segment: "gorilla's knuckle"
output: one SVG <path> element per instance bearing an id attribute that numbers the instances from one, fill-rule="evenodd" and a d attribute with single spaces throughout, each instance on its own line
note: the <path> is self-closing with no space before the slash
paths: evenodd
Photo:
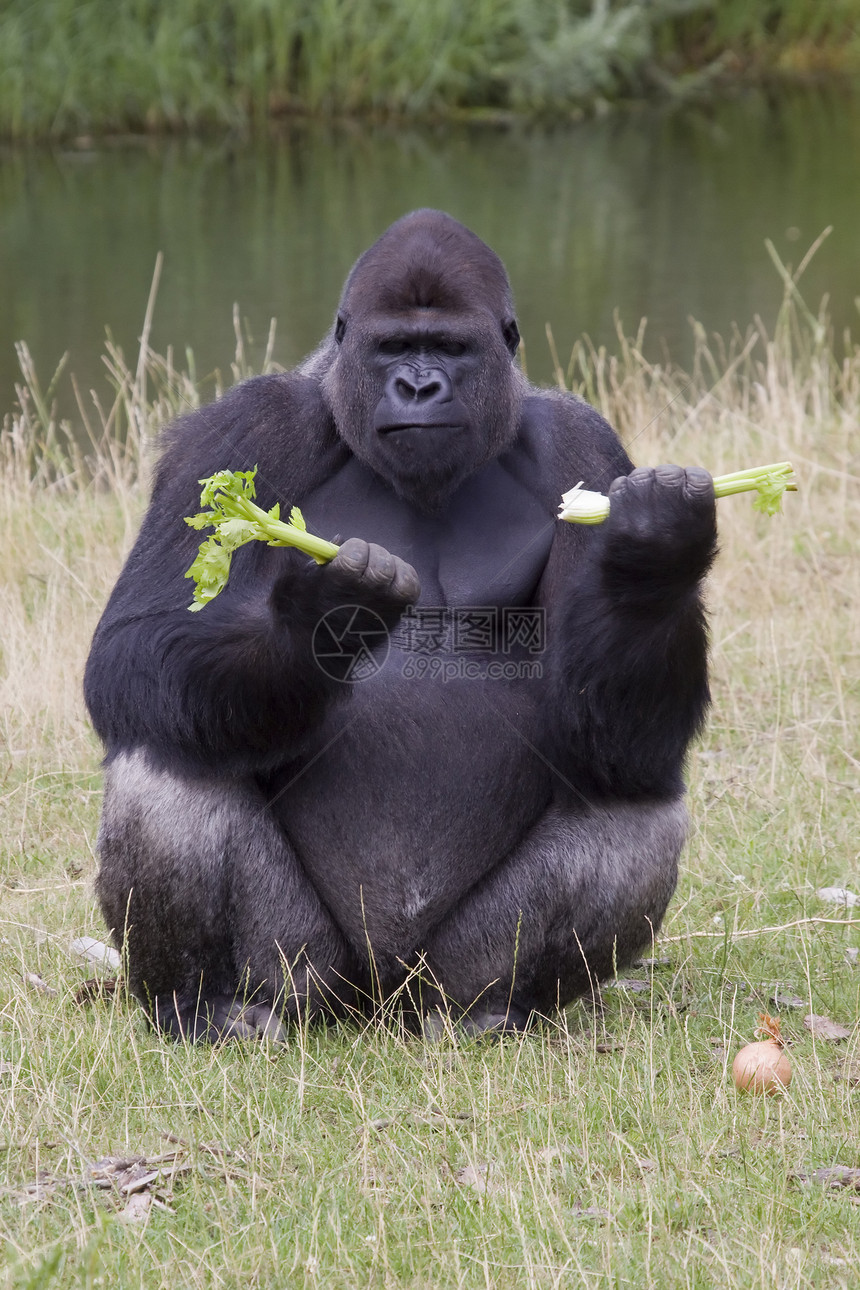
<path id="1" fill-rule="evenodd" d="M 363 539 L 354 537 L 343 542 L 335 559 L 340 563 L 356 566 L 366 566 L 369 556 L 369 544 Z"/>
<path id="2" fill-rule="evenodd" d="M 341 545 L 337 554 L 334 558 L 326 567 L 329 580 L 345 583 L 351 583 L 363 577 L 368 563 L 368 545 L 360 539 L 351 539 Z"/>
<path id="3" fill-rule="evenodd" d="M 414 568 L 403 560 L 397 559 L 393 584 L 393 589 L 399 597 L 405 601 L 416 601 L 420 594 L 420 581 Z"/>
<path id="4" fill-rule="evenodd" d="M 709 498 L 713 496 L 713 477 L 706 469 L 699 467 L 688 467 L 685 472 L 685 490 L 689 496 Z"/>
<path id="5" fill-rule="evenodd" d="M 390 552 L 375 544 L 370 544 L 367 562 L 364 574 L 364 580 L 369 586 L 381 589 L 390 584 L 395 574 L 395 558 Z"/>
<path id="6" fill-rule="evenodd" d="M 681 467 L 673 464 L 666 464 L 658 466 L 654 470 L 655 480 L 662 486 L 671 489 L 679 490 L 684 486 L 685 472 Z"/>

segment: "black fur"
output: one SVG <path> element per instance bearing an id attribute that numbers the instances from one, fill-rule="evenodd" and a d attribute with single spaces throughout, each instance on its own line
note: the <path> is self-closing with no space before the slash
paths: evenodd
<path id="1" fill-rule="evenodd" d="M 580 399 L 529 387 L 512 359 L 519 339 L 502 262 L 478 238 L 445 214 L 421 210 L 395 223 L 352 269 L 330 335 L 297 372 L 253 379 L 171 427 L 141 532 L 95 635 L 85 679 L 86 701 L 107 751 L 98 893 L 118 945 L 128 935 L 130 986 L 162 1030 L 195 1038 L 281 1032 L 296 1013 L 332 1014 L 398 990 L 413 968 L 408 989 L 418 1012 L 449 1005 L 470 1029 L 521 1027 L 532 1013 L 564 1004 L 647 946 L 671 897 L 684 830 L 682 762 L 708 704 L 705 631 L 699 586 L 715 550 L 714 492 L 706 472 L 669 467 L 635 471 L 610 426 Z M 356 533 L 329 565 L 320 568 L 295 552 L 252 544 L 237 553 L 227 589 L 201 612 L 191 615 L 186 574 L 201 537 L 181 521 L 198 509 L 199 480 L 219 469 L 255 466 L 260 504 L 301 505 L 310 529 L 327 537 Z M 404 635 L 413 602 L 420 608 L 540 609 L 546 616 L 545 648 L 534 656 L 522 643 L 416 655 Z M 390 656 L 375 676 L 346 686 L 316 663 L 313 634 L 327 611 L 373 610 L 392 633 Z M 604 526 L 586 529 L 555 521 L 560 492 L 578 482 L 612 494 L 612 516 Z M 499 666 L 498 678 L 432 669 L 455 661 Z"/>

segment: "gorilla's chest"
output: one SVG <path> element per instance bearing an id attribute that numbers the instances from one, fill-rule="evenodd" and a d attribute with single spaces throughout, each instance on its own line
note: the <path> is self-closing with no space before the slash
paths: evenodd
<path id="1" fill-rule="evenodd" d="M 359 537 L 378 544 L 412 564 L 421 579 L 421 596 L 412 622 L 401 621 L 372 673 L 328 709 L 302 764 L 292 763 L 265 788 L 301 861 L 343 929 L 358 947 L 371 941 L 408 951 L 428 928 L 511 849 L 544 807 L 549 793 L 545 763 L 532 752 L 539 739 L 542 660 L 525 645 L 507 647 L 499 625 L 509 607 L 531 607 L 549 552 L 556 521 L 522 478 L 494 462 L 465 482 L 440 515 L 426 516 L 391 491 L 366 468 L 353 461 L 300 503 L 310 529 L 327 537 Z M 466 627 L 478 621 L 478 636 L 457 636 L 460 619 Z M 501 667 L 501 679 L 483 681 L 492 666 Z"/>
<path id="2" fill-rule="evenodd" d="M 525 482 L 493 461 L 461 485 L 440 514 L 427 516 L 393 492 L 378 476 L 354 459 L 302 501 L 302 510 L 311 531 L 342 540 L 355 536 L 380 545 L 414 566 L 421 580 L 421 606 L 501 606 L 530 604 L 547 560 L 555 527 L 555 518 Z"/>

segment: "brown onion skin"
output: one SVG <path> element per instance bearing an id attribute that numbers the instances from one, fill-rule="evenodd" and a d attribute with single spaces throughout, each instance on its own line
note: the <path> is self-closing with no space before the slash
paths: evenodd
<path id="1" fill-rule="evenodd" d="M 742 1091 L 772 1095 L 782 1092 L 790 1085 L 792 1074 L 789 1058 L 780 1045 L 770 1039 L 748 1044 L 737 1053 L 732 1066 L 732 1075 L 737 1088 Z"/>

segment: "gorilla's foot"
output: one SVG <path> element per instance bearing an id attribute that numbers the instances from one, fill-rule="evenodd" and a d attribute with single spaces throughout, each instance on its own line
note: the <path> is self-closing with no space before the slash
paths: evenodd
<path id="1" fill-rule="evenodd" d="M 266 1004 L 241 1005 L 233 1004 L 234 1012 L 221 1038 L 235 1038 L 265 1040 L 273 1042 L 286 1042 L 287 1031 L 275 1010 Z"/>
<path id="2" fill-rule="evenodd" d="M 533 1016 L 511 1005 L 503 1012 L 474 1010 L 458 1023 L 465 1033 L 471 1036 L 516 1033 L 521 1033 L 531 1028 Z"/>
<path id="3" fill-rule="evenodd" d="M 284 1042 L 288 1034 L 279 1016 L 269 1004 L 245 1004 L 233 996 L 224 996 L 195 1000 L 193 1006 L 183 1007 L 182 1002 L 174 997 L 165 1008 L 165 1001 L 159 997 L 149 1018 L 161 1033 L 175 1039 L 198 1043 L 215 1043 L 233 1039 Z"/>
<path id="4" fill-rule="evenodd" d="M 470 1038 L 501 1036 L 506 1034 L 523 1033 L 531 1027 L 534 1014 L 528 1014 L 513 1006 L 509 1006 L 504 1012 L 474 1009 L 469 1014 L 455 1017 L 438 1009 L 429 1011 L 422 1019 L 422 1032 L 425 1040 L 432 1043 L 441 1041 L 446 1034 L 454 1033 Z"/>

